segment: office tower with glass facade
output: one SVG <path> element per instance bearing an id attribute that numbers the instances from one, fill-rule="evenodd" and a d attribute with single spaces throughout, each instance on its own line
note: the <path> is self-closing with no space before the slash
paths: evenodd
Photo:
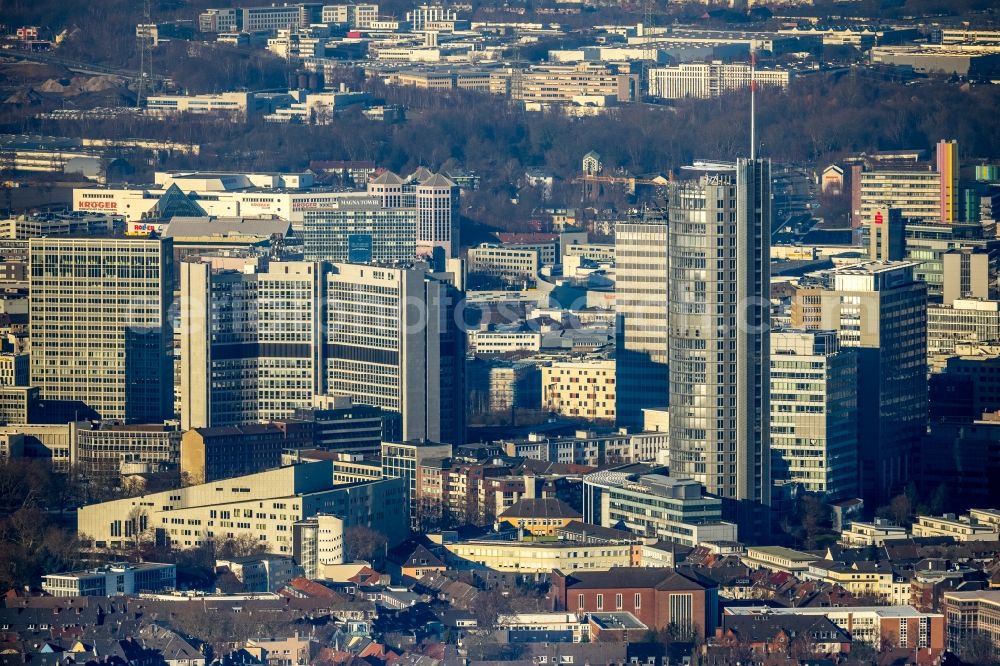
<path id="1" fill-rule="evenodd" d="M 29 242 L 30 268 L 29 332 L 31 343 L 31 384 L 38 387 L 44 400 L 78 402 L 93 409 L 104 419 L 119 419 L 129 422 L 155 422 L 172 417 L 172 332 L 168 315 L 173 283 L 173 248 L 170 238 L 33 238 Z"/>
<path id="2" fill-rule="evenodd" d="M 618 425 L 639 429 L 643 426 L 643 408 L 665 409 L 669 403 L 669 393 L 667 321 L 667 281 L 667 219 L 665 211 L 645 211 L 640 218 L 617 224 L 615 228 L 616 277 L 615 286 L 616 332 L 616 412 Z"/>
<path id="3" fill-rule="evenodd" d="M 830 500 L 853 498 L 857 492 L 857 364 L 853 349 L 840 349 L 835 331 L 779 330 L 771 333 L 771 414 L 770 439 L 772 458 L 771 470 L 775 493 L 774 501 L 791 498 L 798 489 L 818 494 Z"/>
<path id="4" fill-rule="evenodd" d="M 824 271 L 808 276 L 801 282 L 793 300 L 792 323 L 793 327 L 817 330 L 836 330 L 841 348 L 855 348 L 858 359 L 858 411 L 859 481 L 860 496 L 871 506 L 879 506 L 904 490 L 917 471 L 918 444 L 926 429 L 928 399 L 927 370 L 927 285 L 914 278 L 915 263 L 907 262 L 867 262 Z"/>
<path id="5" fill-rule="evenodd" d="M 676 477 L 696 479 L 725 502 L 727 515 L 739 522 L 741 538 L 753 541 L 767 536 L 770 498 L 769 403 L 769 242 L 771 223 L 770 161 L 741 159 L 733 166 L 713 165 L 692 179 L 675 182 L 669 187 L 668 284 L 670 395 L 670 439 L 671 473 Z"/>
<path id="6" fill-rule="evenodd" d="M 416 240 L 417 210 L 410 208 L 383 208 L 375 197 L 347 199 L 336 208 L 306 211 L 304 215 L 303 237 L 304 259 L 311 261 L 369 263 L 412 261 L 416 255 Z"/>

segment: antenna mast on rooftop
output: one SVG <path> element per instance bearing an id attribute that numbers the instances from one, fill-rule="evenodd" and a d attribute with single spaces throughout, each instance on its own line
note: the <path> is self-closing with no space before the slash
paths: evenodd
<path id="1" fill-rule="evenodd" d="M 143 23 L 137 28 L 136 35 L 140 58 L 140 66 L 139 79 L 137 87 L 136 107 L 141 109 L 144 93 L 147 94 L 146 85 L 152 85 L 152 45 L 153 37 L 151 23 L 151 17 L 150 0 L 143 0 Z"/>
<path id="2" fill-rule="evenodd" d="M 750 145 L 750 160 L 756 159 L 755 114 L 755 96 L 757 84 L 755 73 L 756 73 L 756 54 L 754 50 L 751 50 L 750 57 Z"/>

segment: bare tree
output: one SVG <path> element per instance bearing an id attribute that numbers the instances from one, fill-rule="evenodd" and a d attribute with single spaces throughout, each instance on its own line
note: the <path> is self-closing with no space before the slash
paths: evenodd
<path id="1" fill-rule="evenodd" d="M 386 537 L 381 533 L 363 525 L 356 525 L 346 529 L 344 534 L 345 558 L 349 561 L 362 560 L 371 561 L 384 550 L 387 542 Z"/>

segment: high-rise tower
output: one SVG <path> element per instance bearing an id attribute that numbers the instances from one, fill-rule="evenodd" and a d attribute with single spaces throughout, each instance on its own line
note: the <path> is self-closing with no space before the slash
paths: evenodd
<path id="1" fill-rule="evenodd" d="M 740 537 L 750 541 L 767 536 L 770 498 L 769 405 L 769 241 L 771 222 L 771 190 L 770 161 L 759 159 L 739 159 L 735 166 L 719 164 L 705 167 L 696 178 L 671 184 L 668 197 L 669 332 L 671 473 L 676 476 L 695 478 L 726 501 L 727 516 L 740 522 Z"/>

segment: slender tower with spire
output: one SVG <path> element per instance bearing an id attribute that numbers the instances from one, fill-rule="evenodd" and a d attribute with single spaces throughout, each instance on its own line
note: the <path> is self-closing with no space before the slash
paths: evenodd
<path id="1" fill-rule="evenodd" d="M 699 480 L 709 492 L 722 498 L 726 518 L 738 523 L 740 540 L 749 543 L 767 542 L 770 535 L 770 489 L 769 292 L 769 245 L 771 229 L 771 161 L 757 158 L 755 127 L 755 81 L 752 76 L 750 158 L 739 158 L 734 166 L 717 165 L 692 172 L 698 177 L 670 183 L 668 203 L 668 269 L 668 325 L 671 475 Z"/>

